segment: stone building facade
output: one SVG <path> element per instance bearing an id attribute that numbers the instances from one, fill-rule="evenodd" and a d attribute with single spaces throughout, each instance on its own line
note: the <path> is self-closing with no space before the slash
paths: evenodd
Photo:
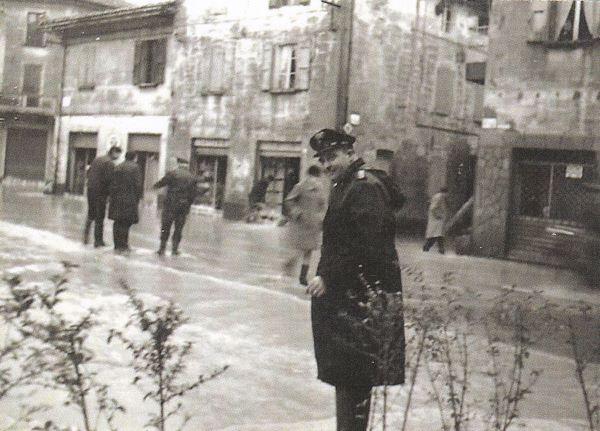
<path id="1" fill-rule="evenodd" d="M 94 157 L 103 154 L 113 145 L 118 145 L 125 151 L 136 151 L 144 178 L 145 198 L 154 202 L 155 194 L 151 192 L 152 186 L 164 173 L 168 165 L 167 148 L 171 127 L 173 71 L 176 47 L 173 25 L 176 8 L 176 2 L 164 2 L 159 4 L 95 13 L 72 18 L 49 21 L 45 26 L 64 45 L 65 59 L 60 126 L 56 144 L 57 164 L 57 187 L 72 193 L 79 194 L 84 193 L 87 167 Z"/>
<path id="2" fill-rule="evenodd" d="M 338 7 L 315 0 L 258 0 L 251 2 L 237 0 L 228 2 L 182 1 L 176 22 L 178 46 L 173 117 L 174 133 L 169 149 L 174 154 L 192 158 L 192 168 L 207 175 L 214 187 L 204 203 L 222 208 L 226 217 L 239 218 L 246 210 L 248 193 L 254 182 L 271 173 L 275 178 L 268 191 L 267 202 L 275 206 L 280 205 L 284 195 L 314 160 L 307 139 L 317 130 L 346 123 L 358 140 L 357 150 L 367 161 L 386 167 L 393 163 L 397 179 L 411 202 L 405 211 L 406 218 L 424 221 L 428 196 L 451 178 L 457 208 L 473 187 L 460 183 L 468 174 L 478 135 L 481 105 L 486 36 L 478 32 L 483 13 L 474 11 L 469 2 L 422 0 L 391 0 L 339 1 Z M 339 94 L 348 95 L 340 104 Z M 340 124 L 340 105 L 344 107 Z"/>
<path id="3" fill-rule="evenodd" d="M 587 236 L 586 204 L 589 200 L 586 184 L 596 181 L 597 153 L 600 148 L 598 121 L 600 110 L 600 61 L 598 39 L 600 35 L 600 10 L 597 2 L 565 1 L 504 1 L 493 3 L 490 21 L 489 52 L 486 82 L 484 127 L 479 145 L 473 237 L 476 253 L 486 256 L 507 257 L 520 260 L 571 266 L 578 264 L 585 256 L 583 245 Z"/>
<path id="4" fill-rule="evenodd" d="M 127 2 L 116 0 L 68 0 L 52 1 L 30 0 L 26 1 L 6 0 L 0 3 L 0 177 L 14 177 L 27 180 L 53 182 L 54 178 L 53 150 L 61 90 L 61 77 L 63 62 L 63 52 L 61 47 L 48 40 L 40 26 L 44 20 L 99 11 L 117 7 L 127 6 Z"/>

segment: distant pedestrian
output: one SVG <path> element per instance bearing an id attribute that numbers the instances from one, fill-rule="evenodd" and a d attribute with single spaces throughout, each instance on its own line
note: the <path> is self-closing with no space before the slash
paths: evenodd
<path id="1" fill-rule="evenodd" d="M 428 212 L 428 219 L 426 231 L 426 240 L 422 250 L 426 252 L 437 242 L 439 253 L 443 254 L 445 253 L 444 232 L 445 223 L 448 215 L 447 200 L 448 189 L 444 187 L 432 197 Z"/>
<path id="2" fill-rule="evenodd" d="M 121 148 L 117 146 L 112 146 L 106 155 L 95 158 L 92 162 L 87 173 L 88 177 L 87 184 L 87 193 L 88 209 L 84 231 L 83 240 L 84 244 L 88 244 L 91 226 L 94 222 L 94 247 L 101 247 L 105 246 L 103 238 L 103 228 L 107 202 L 114 169 L 114 163 L 120 156 L 122 152 Z"/>
<path id="3" fill-rule="evenodd" d="M 188 214 L 197 194 L 197 178 L 189 171 L 189 162 L 181 158 L 177 158 L 178 165 L 176 169 L 170 171 L 154 185 L 155 189 L 167 187 L 166 197 L 164 203 L 161 222 L 160 247 L 157 253 L 160 256 L 164 256 L 172 225 L 174 224 L 174 230 L 172 240 L 172 255 L 179 255 L 179 245 L 182 238 L 182 231 Z"/>
<path id="4" fill-rule="evenodd" d="M 284 211 L 289 221 L 287 225 L 286 238 L 290 247 L 302 252 L 302 264 L 299 279 L 301 285 L 308 285 L 307 276 L 313 249 L 319 248 L 320 242 L 323 218 L 326 210 L 326 198 L 320 179 L 321 169 L 317 166 L 312 164 L 307 171 L 307 177 L 295 185 L 284 201 Z M 286 267 L 290 269 L 294 267 L 298 256 L 294 256 L 287 262 Z"/>
<path id="5" fill-rule="evenodd" d="M 354 137 L 331 129 L 323 129 L 310 138 L 310 143 L 333 182 L 323 226 L 323 243 L 316 277 L 310 280 L 307 291 L 312 296 L 311 313 L 315 353 L 319 379 L 335 387 L 337 426 L 338 431 L 363 431 L 367 429 L 372 386 L 395 385 L 404 383 L 404 329 L 402 311 L 389 324 L 395 331 L 393 344 L 383 347 L 375 340 L 360 340 L 353 322 L 347 321 L 350 316 L 360 323 L 365 316 L 356 299 L 367 297 L 367 286 L 361 281 L 361 276 L 379 284 L 385 292 L 400 294 L 401 290 L 401 275 L 395 243 L 395 220 L 393 211 L 401 205 L 403 197 L 384 172 L 365 168 L 363 161 L 353 151 Z M 382 373 L 381 366 L 374 359 L 384 348 L 393 349 L 397 360 Z"/>
<path id="6" fill-rule="evenodd" d="M 267 190 L 270 184 L 274 179 L 273 175 L 269 175 L 256 182 L 256 183 L 252 188 L 248 196 L 249 200 L 249 204 L 250 210 L 260 210 L 266 201 L 266 196 Z"/>
<path id="7" fill-rule="evenodd" d="M 115 167 L 110 190 L 109 219 L 114 220 L 113 230 L 114 244 L 115 251 L 122 252 L 130 250 L 128 240 L 129 230 L 132 225 L 138 223 L 139 219 L 138 210 L 138 205 L 143 193 L 142 173 L 139 166 L 136 162 L 136 153 L 128 151 L 125 156 L 125 161 Z"/>

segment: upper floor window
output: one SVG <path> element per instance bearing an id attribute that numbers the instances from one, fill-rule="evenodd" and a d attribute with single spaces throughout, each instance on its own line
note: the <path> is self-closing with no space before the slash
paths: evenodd
<path id="1" fill-rule="evenodd" d="M 96 50 L 95 46 L 86 46 L 79 58 L 78 79 L 78 90 L 90 90 L 95 87 L 96 73 Z"/>
<path id="2" fill-rule="evenodd" d="M 560 44 L 590 41 L 600 36 L 600 11 L 599 2 L 578 0 L 572 1 L 546 1 L 536 0 L 531 2 L 530 21 L 530 30 L 529 41 L 556 42 Z"/>
<path id="3" fill-rule="evenodd" d="M 43 31 L 40 27 L 40 23 L 45 17 L 45 13 L 29 12 L 27 15 L 27 31 L 25 44 L 28 46 L 39 47 L 45 47 L 45 35 Z"/>
<path id="4" fill-rule="evenodd" d="M 141 86 L 155 86 L 163 83 L 164 79 L 166 58 L 166 53 L 167 39 L 153 39 L 151 40 L 145 40 L 137 41 L 135 47 L 135 53 L 133 77 L 133 84 Z"/>
<path id="5" fill-rule="evenodd" d="M 275 46 L 274 50 L 268 42 L 264 47 L 263 60 L 263 68 L 262 89 L 274 92 L 289 92 L 308 89 L 310 76 L 310 47 L 297 44 L 286 44 Z"/>
<path id="6" fill-rule="evenodd" d="M 285 6 L 296 5 L 306 5 L 310 4 L 310 0 L 269 0 L 269 8 L 272 9 L 281 7 Z"/>
<path id="7" fill-rule="evenodd" d="M 198 72 L 198 78 L 202 95 L 221 95 L 225 93 L 230 84 L 233 66 L 233 57 L 234 47 L 221 42 L 207 43 L 201 49 L 200 62 Z"/>
<path id="8" fill-rule="evenodd" d="M 472 62 L 470 63 L 466 63 L 465 78 L 467 81 L 482 85 L 486 84 L 485 83 L 486 63 L 484 62 Z"/>
<path id="9" fill-rule="evenodd" d="M 30 107 L 35 107 L 39 106 L 41 89 L 42 66 L 38 64 L 24 64 L 23 74 L 22 95 L 25 96 L 25 106 Z"/>

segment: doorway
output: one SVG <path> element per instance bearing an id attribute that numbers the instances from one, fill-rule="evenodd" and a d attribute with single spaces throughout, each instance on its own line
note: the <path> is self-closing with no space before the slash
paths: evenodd
<path id="1" fill-rule="evenodd" d="M 274 179 L 267 190 L 266 199 L 266 205 L 270 207 L 282 207 L 284 200 L 295 185 L 299 182 L 300 164 L 300 157 L 280 157 L 260 156 L 260 175 L 259 180 L 271 175 Z"/>
<path id="2" fill-rule="evenodd" d="M 210 155 L 196 154 L 194 158 L 194 163 L 191 171 L 199 178 L 202 186 L 209 189 L 196 197 L 195 204 L 205 205 L 217 209 L 222 209 L 227 173 L 227 156 L 221 155 Z"/>

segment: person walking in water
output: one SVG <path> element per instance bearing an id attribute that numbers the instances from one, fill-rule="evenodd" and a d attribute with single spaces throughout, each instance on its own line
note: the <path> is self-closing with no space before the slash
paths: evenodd
<path id="1" fill-rule="evenodd" d="M 422 250 L 426 252 L 437 242 L 439 253 L 444 254 L 445 252 L 444 235 L 444 228 L 447 216 L 447 195 L 448 191 L 446 187 L 444 187 L 432 197 L 428 212 L 428 219 L 426 231 L 426 240 Z"/>
<path id="2" fill-rule="evenodd" d="M 326 198 L 320 178 L 321 170 L 317 165 L 313 165 L 308 168 L 306 178 L 295 185 L 284 201 L 284 211 L 289 221 L 286 233 L 286 238 L 289 246 L 302 254 L 302 264 L 299 279 L 301 285 L 308 285 L 307 277 L 312 254 L 312 251 L 319 247 L 321 237 L 322 223 L 326 208 Z M 286 269 L 290 270 L 295 267 L 298 256 L 293 256 L 286 264 Z"/>
<path id="3" fill-rule="evenodd" d="M 88 172 L 87 194 L 88 210 L 84 229 L 83 240 L 84 244 L 88 245 L 92 222 L 94 225 L 94 247 L 102 247 L 106 245 L 103 239 L 103 235 L 104 219 L 106 215 L 106 207 L 110 189 L 114 168 L 114 163 L 120 156 L 122 152 L 121 148 L 117 146 L 112 146 L 106 155 L 95 158 L 90 165 Z"/>
<path id="4" fill-rule="evenodd" d="M 156 189 L 166 187 L 167 189 L 161 221 L 160 247 L 157 252 L 158 256 L 163 256 L 165 252 L 173 224 L 174 228 L 171 251 L 173 256 L 179 255 L 179 247 L 182 237 L 182 231 L 191 207 L 195 199 L 197 191 L 197 178 L 189 171 L 189 162 L 181 158 L 177 158 L 178 167 L 170 171 L 152 187 Z"/>

